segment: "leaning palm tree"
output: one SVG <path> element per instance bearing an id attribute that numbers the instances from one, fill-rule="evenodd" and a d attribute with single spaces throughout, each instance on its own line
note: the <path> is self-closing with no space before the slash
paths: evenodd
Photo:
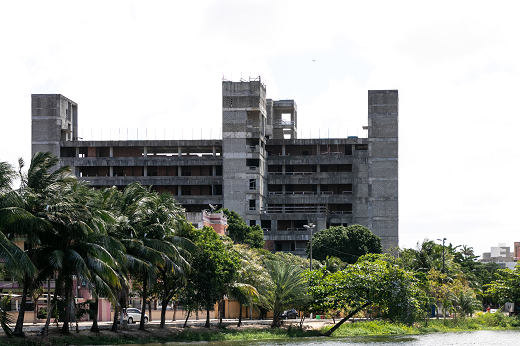
<path id="1" fill-rule="evenodd" d="M 23 160 L 19 158 L 19 168 L 20 188 L 11 195 L 11 201 L 17 200 L 17 206 L 33 216 L 31 218 L 27 217 L 13 225 L 17 229 L 15 234 L 24 239 L 27 246 L 24 250 L 34 264 L 39 264 L 35 259 L 35 252 L 42 246 L 41 237 L 52 232 L 52 223 L 49 218 L 50 207 L 62 189 L 75 180 L 75 176 L 71 176 L 69 167 L 57 167 L 59 159 L 49 153 L 36 153 L 32 158 L 27 172 L 23 171 L 25 164 Z M 33 290 L 41 286 L 41 282 L 36 282 L 34 273 L 27 271 L 17 280 L 23 288 L 21 304 L 14 332 L 15 336 L 23 336 L 23 324 L 25 313 L 26 296 L 31 294 Z"/>
<path id="2" fill-rule="evenodd" d="M 25 209 L 25 204 L 18 192 L 13 189 L 13 183 L 17 174 L 11 165 L 5 162 L 0 162 L 0 257 L 4 261 L 3 269 L 8 272 L 19 282 L 27 282 L 36 274 L 36 268 L 27 253 L 21 248 L 16 245 L 13 240 L 24 234 L 28 230 L 45 227 L 45 223 L 35 217 Z M 13 334 L 8 326 L 11 321 L 7 317 L 5 313 L 0 311 L 0 323 L 8 336 Z M 25 304 L 26 295 L 29 289 L 28 284 L 23 285 L 25 294 L 22 298 L 21 312 L 23 316 Z M 15 328 L 15 335 L 23 335 L 20 322 L 20 328 Z"/>
<path id="3" fill-rule="evenodd" d="M 142 290 L 143 302 L 146 302 L 151 280 L 155 279 L 159 273 L 160 269 L 166 270 L 169 275 L 180 274 L 189 267 L 185 257 L 186 253 L 182 249 L 182 240 L 175 237 L 175 224 L 182 210 L 170 194 L 158 194 L 143 186 L 138 183 L 127 185 L 119 200 L 119 211 L 126 220 L 126 225 L 122 232 L 126 236 L 120 239 L 128 254 L 138 260 L 132 263 L 137 265 L 131 269 L 135 275 L 139 276 L 143 283 Z M 143 305 L 139 329 L 145 330 L 144 320 L 145 309 Z"/>
<path id="4" fill-rule="evenodd" d="M 300 306 L 307 302 L 309 298 L 307 294 L 307 282 L 303 274 L 303 268 L 280 261 L 268 261 L 264 262 L 270 280 L 260 287 L 260 303 L 267 309 L 273 311 L 273 320 L 271 326 L 273 328 L 280 327 L 281 323 L 281 315 L 284 310 L 290 307 Z"/>
<path id="5" fill-rule="evenodd" d="M 50 202 L 46 216 L 52 225 L 52 231 L 41 237 L 41 244 L 35 251 L 38 261 L 41 267 L 40 279 L 47 279 L 52 273 L 57 273 L 56 290 L 62 297 L 65 303 L 65 322 L 63 326 L 63 333 L 69 333 L 69 321 L 73 315 L 73 277 L 87 284 L 90 289 L 94 290 L 102 285 L 109 287 L 114 291 L 120 287 L 120 278 L 116 270 L 117 266 L 117 259 L 111 254 L 110 249 L 116 254 L 123 250 L 122 245 L 114 240 L 106 234 L 104 215 L 101 215 L 89 205 L 89 188 L 84 184 L 77 182 L 65 186 Z M 104 292 L 111 292 L 107 288 Z"/>

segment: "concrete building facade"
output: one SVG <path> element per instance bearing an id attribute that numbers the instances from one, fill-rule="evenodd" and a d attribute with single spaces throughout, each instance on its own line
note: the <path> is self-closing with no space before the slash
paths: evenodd
<path id="1" fill-rule="evenodd" d="M 260 79 L 238 82 L 222 81 L 222 140 L 139 140 L 85 141 L 77 138 L 78 105 L 61 95 L 32 95 L 32 152 L 49 151 L 60 157 L 60 164 L 71 166 L 78 179 L 87 180 L 93 187 L 114 186 L 122 188 L 132 182 L 138 181 L 144 185 L 153 185 L 156 191 L 170 191 L 189 213 L 199 213 L 207 209 L 209 204 L 235 210 L 251 225 L 258 224 L 263 228 L 267 248 L 273 251 L 285 251 L 304 256 L 309 234 L 304 226 L 310 223 L 317 224 L 316 231 L 337 225 L 361 224 L 368 227 L 381 238 L 385 251 L 398 245 L 398 90 L 368 90 L 368 138 L 297 139 L 297 107 L 294 100 L 272 100 L 266 98 L 266 88 Z"/>

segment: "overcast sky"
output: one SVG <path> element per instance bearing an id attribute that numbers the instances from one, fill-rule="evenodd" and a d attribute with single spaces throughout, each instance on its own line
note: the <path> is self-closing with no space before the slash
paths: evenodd
<path id="1" fill-rule="evenodd" d="M 520 61 L 518 9 L 514 1 L 485 2 L 477 1 L 244 1 L 60 1 L 1 1 L 0 9 L 0 160 L 15 164 L 19 156 L 30 159 L 30 94 L 35 93 L 60 93 L 79 104 L 79 136 L 117 139 L 138 129 L 150 139 L 181 138 L 219 137 L 221 125 L 221 81 L 261 76 L 267 87 L 268 99 L 295 99 L 298 106 L 298 137 L 367 136 L 360 126 L 367 124 L 367 89 L 398 89 L 400 101 L 399 127 L 399 190 L 400 246 L 412 247 L 424 239 L 448 238 L 448 242 L 472 246 L 478 255 L 501 242 L 511 246 L 519 240 L 519 195 Z"/>

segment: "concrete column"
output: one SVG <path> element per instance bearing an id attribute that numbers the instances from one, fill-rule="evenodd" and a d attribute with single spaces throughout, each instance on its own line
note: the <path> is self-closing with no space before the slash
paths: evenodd
<path id="1" fill-rule="evenodd" d="M 182 154 L 182 149 L 179 145 L 178 150 L 178 156 L 180 157 Z"/>
<path id="2" fill-rule="evenodd" d="M 147 166 L 144 166 L 144 170 L 143 175 L 144 176 L 146 177 L 147 175 Z"/>
<path id="3" fill-rule="evenodd" d="M 113 157 L 113 147 L 112 146 L 109 148 L 110 152 L 109 156 L 112 157 Z"/>
<path id="4" fill-rule="evenodd" d="M 216 148 L 214 145 L 212 148 L 213 152 L 213 156 L 216 156 Z"/>
<path id="5" fill-rule="evenodd" d="M 178 196 L 182 196 L 182 185 L 178 185 Z"/>
<path id="6" fill-rule="evenodd" d="M 76 147 L 76 151 L 75 156 L 78 157 L 79 157 L 79 147 Z"/>
<path id="7" fill-rule="evenodd" d="M 318 195 L 321 193 L 321 189 L 320 186 L 322 185 L 318 184 L 317 185 L 317 193 Z"/>
<path id="8" fill-rule="evenodd" d="M 110 166 L 109 169 L 109 176 L 112 177 L 113 177 L 113 166 Z"/>
<path id="9" fill-rule="evenodd" d="M 144 154 L 144 157 L 147 157 L 147 153 L 148 153 L 146 145 L 143 150 Z"/>
<path id="10" fill-rule="evenodd" d="M 216 176 L 216 165 L 213 165 L 212 168 L 212 176 Z"/>
<path id="11" fill-rule="evenodd" d="M 285 155 L 285 144 L 286 143 L 282 142 L 282 155 Z"/>
<path id="12" fill-rule="evenodd" d="M 317 171 L 319 174 L 320 170 L 320 164 L 317 164 Z"/>
<path id="13" fill-rule="evenodd" d="M 183 166 L 177 166 L 178 171 L 177 174 L 178 176 L 182 176 L 182 171 L 181 167 Z"/>

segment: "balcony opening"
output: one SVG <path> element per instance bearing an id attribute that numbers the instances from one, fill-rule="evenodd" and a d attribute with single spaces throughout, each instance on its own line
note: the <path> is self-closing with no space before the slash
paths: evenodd
<path id="1" fill-rule="evenodd" d="M 261 220 L 261 228 L 265 230 L 271 230 L 272 225 L 271 220 Z"/>

